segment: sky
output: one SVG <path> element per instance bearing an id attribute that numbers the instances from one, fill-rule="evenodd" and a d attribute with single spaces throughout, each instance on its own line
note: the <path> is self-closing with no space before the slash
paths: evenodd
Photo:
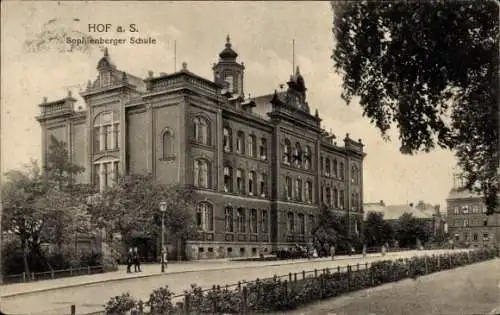
<path id="1" fill-rule="evenodd" d="M 292 41 L 295 40 L 295 64 L 299 66 L 308 89 L 308 102 L 312 113 L 317 108 L 325 128 L 334 132 L 341 143 L 347 132 L 352 139 L 362 138 L 367 155 L 364 162 L 364 203 L 382 200 L 387 204 L 402 204 L 421 200 L 444 207 L 446 198 L 452 185 L 452 173 L 456 161 L 452 152 L 438 149 L 432 152 L 409 156 L 400 154 L 397 130 L 391 130 L 391 142 L 382 141 L 380 133 L 362 114 L 362 110 L 356 100 L 347 105 L 341 98 L 342 77 L 334 72 L 331 56 L 334 45 L 332 30 L 333 14 L 329 2 L 134 2 L 130 1 L 94 2 L 28 2 L 2 2 L 1 7 L 1 172 L 20 168 L 31 159 L 40 159 L 41 133 L 36 119 L 43 97 L 47 97 L 49 101 L 64 98 L 70 89 L 78 100 L 77 106 L 86 106 L 78 95 L 88 81 L 97 77 L 96 65 L 103 52 L 97 46 L 69 51 L 68 46 L 56 38 L 90 36 L 108 38 L 150 37 L 156 39 L 156 44 L 133 45 L 129 43 L 107 47 L 111 58 L 118 68 L 143 78 L 147 77 L 148 71 L 172 73 L 185 61 L 190 71 L 209 79 L 213 79 L 211 67 L 224 47 L 226 35 L 230 35 L 233 48 L 239 55 L 238 60 L 245 63 L 245 93 L 254 96 L 271 93 L 288 80 L 293 68 L 293 56 Z M 114 31 L 106 33 L 89 33 L 89 24 L 111 24 Z M 135 23 L 138 33 L 115 33 L 116 25 L 127 27 Z M 174 58 L 174 40 L 176 44 L 176 58 Z"/>

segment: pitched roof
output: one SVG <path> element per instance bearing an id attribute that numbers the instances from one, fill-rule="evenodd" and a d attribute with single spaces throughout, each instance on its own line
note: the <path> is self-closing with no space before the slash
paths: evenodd
<path id="1" fill-rule="evenodd" d="M 379 202 L 380 203 L 367 203 L 363 205 L 364 207 L 365 218 L 368 212 L 379 212 L 383 214 L 385 220 L 393 220 L 397 219 L 406 213 L 412 214 L 414 218 L 424 219 L 431 218 L 434 212 L 434 209 L 427 209 L 421 210 L 406 204 L 400 205 L 385 205 Z"/>

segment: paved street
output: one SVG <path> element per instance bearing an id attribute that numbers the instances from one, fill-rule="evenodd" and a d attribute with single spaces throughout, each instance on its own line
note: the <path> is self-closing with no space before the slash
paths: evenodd
<path id="1" fill-rule="evenodd" d="M 361 291 L 356 292 L 308 305 L 297 310 L 285 313 L 289 315 L 370 315 L 452 315 L 500 314 L 500 259 L 497 259 L 479 263 L 418 278 L 414 280 L 409 279 Z"/>
<path id="2" fill-rule="evenodd" d="M 146 299 L 154 289 L 164 285 L 169 285 L 170 289 L 176 293 L 180 293 L 195 283 L 205 288 L 210 287 L 214 284 L 219 285 L 232 284 L 242 280 L 252 280 L 259 278 L 271 277 L 275 274 L 280 275 L 295 272 L 360 263 L 418 255 L 432 254 L 432 251 L 411 251 L 407 252 L 390 253 L 383 258 L 378 254 L 373 254 L 363 259 L 361 256 L 341 257 L 335 261 L 327 259 L 317 259 L 313 261 L 301 260 L 277 262 L 234 262 L 224 261 L 181 263 L 169 265 L 167 274 L 159 275 L 160 265 L 144 265 L 144 273 L 139 274 L 113 273 L 102 275 L 86 276 L 64 279 L 44 281 L 38 283 L 15 285 L 6 285 L 2 287 L 2 311 L 11 314 L 68 314 L 71 304 L 76 304 L 77 314 L 84 314 L 102 309 L 104 303 L 114 296 L 119 295 L 127 291 L 133 296 Z M 89 284 L 84 284 L 100 278 L 112 281 Z M 77 285 L 73 287 L 56 288 L 59 280 L 59 286 Z M 50 291 L 30 292 L 39 289 L 48 289 Z M 145 275 L 148 277 L 132 278 L 140 275 Z M 21 292 L 28 292 L 23 294 L 17 294 Z M 85 277 L 90 280 L 85 281 Z"/>

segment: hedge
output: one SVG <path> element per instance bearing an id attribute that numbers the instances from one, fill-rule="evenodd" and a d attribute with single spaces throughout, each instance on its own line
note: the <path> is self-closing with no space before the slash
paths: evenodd
<path id="1" fill-rule="evenodd" d="M 181 296 L 174 296 L 167 286 L 154 290 L 146 303 L 135 299 L 127 293 L 113 298 L 106 305 L 105 312 L 110 315 L 135 314 L 139 315 L 154 314 L 222 314 L 259 313 L 290 310 L 314 301 L 338 296 L 338 295 L 408 278 L 412 278 L 440 271 L 458 267 L 495 258 L 498 254 L 497 250 L 491 249 L 481 249 L 473 251 L 427 256 L 413 257 L 409 259 L 387 260 L 357 265 L 290 274 L 277 277 L 224 287 L 214 286 L 210 289 L 206 290 L 194 285 Z"/>

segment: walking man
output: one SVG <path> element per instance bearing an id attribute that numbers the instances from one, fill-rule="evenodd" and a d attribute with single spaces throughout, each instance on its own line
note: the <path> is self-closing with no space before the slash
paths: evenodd
<path id="1" fill-rule="evenodd" d="M 331 259 L 334 260 L 335 254 L 335 247 L 333 244 L 330 248 L 330 251 Z"/>
<path id="2" fill-rule="evenodd" d="M 127 273 L 130 273 L 131 271 L 131 267 L 133 263 L 133 249 L 131 248 L 129 248 L 129 252 L 128 250 L 126 261 L 127 265 Z"/>
<path id="3" fill-rule="evenodd" d="M 138 252 L 138 251 L 137 247 L 135 247 L 133 252 L 133 256 L 134 266 L 135 272 L 141 272 L 140 263 Z"/>

